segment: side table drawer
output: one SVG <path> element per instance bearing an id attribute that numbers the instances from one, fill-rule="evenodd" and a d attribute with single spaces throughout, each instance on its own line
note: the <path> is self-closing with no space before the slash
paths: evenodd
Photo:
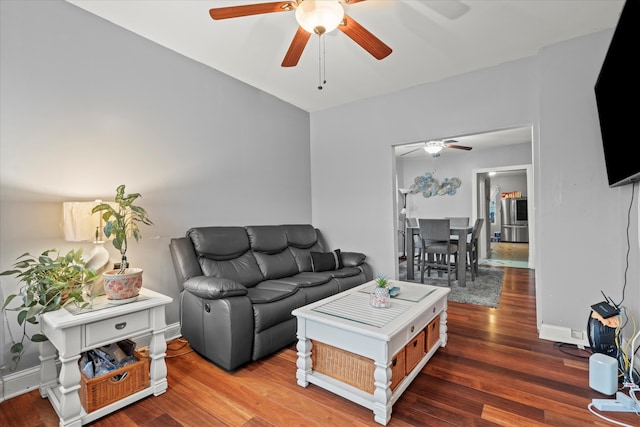
<path id="1" fill-rule="evenodd" d="M 130 337 L 139 332 L 143 332 L 150 329 L 149 310 L 142 311 L 128 314 L 92 323 L 86 325 L 85 332 L 85 348 L 93 348 L 111 342 Z"/>

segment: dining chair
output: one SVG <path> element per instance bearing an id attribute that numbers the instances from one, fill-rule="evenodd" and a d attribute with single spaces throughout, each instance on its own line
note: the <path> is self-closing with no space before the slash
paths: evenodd
<path id="1" fill-rule="evenodd" d="M 439 272 L 447 272 L 448 285 L 451 286 L 451 275 L 454 271 L 457 277 L 456 265 L 458 258 L 458 245 L 450 241 L 450 219 L 418 219 L 422 251 L 420 261 L 421 283 L 424 283 L 424 274 L 426 270 L 429 277 L 431 270 L 435 270 Z"/>
<path id="2" fill-rule="evenodd" d="M 470 217 L 445 217 L 445 219 L 449 219 L 450 221 L 450 226 L 453 227 L 465 227 L 469 226 L 470 221 Z"/>
<path id="3" fill-rule="evenodd" d="M 414 256 L 416 261 L 420 260 L 421 248 L 422 247 L 420 237 L 417 235 L 407 234 L 407 236 L 412 235 L 414 240 L 413 239 L 414 251 Z M 409 217 L 405 219 L 407 229 L 408 228 L 415 228 L 419 227 L 418 223 L 418 219 L 414 217 Z M 418 262 L 413 264 L 418 266 Z"/>
<path id="4" fill-rule="evenodd" d="M 471 275 L 472 281 L 475 281 L 475 277 L 479 274 L 479 243 L 478 245 L 480 231 L 482 228 L 484 222 L 484 218 L 477 218 L 474 223 L 470 236 L 467 243 L 467 249 L 466 253 L 467 259 L 467 263 L 466 267 L 471 271 Z"/>
<path id="5" fill-rule="evenodd" d="M 467 227 L 469 226 L 470 218 L 468 217 L 445 217 L 445 219 L 449 219 L 450 221 L 450 226 L 453 227 Z M 451 239 L 453 243 L 458 243 L 458 236 L 456 235 L 451 235 L 450 239 Z"/>

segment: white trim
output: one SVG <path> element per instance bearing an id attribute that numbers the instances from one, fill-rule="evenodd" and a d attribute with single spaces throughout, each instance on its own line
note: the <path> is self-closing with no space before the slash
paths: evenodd
<path id="1" fill-rule="evenodd" d="M 539 338 L 556 342 L 572 344 L 585 348 L 590 346 L 588 339 L 588 334 L 586 330 L 577 331 L 570 328 L 546 324 L 542 324 L 539 333 Z"/>

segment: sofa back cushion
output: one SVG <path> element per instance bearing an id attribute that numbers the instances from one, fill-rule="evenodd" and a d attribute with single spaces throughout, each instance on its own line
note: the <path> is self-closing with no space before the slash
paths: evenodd
<path id="1" fill-rule="evenodd" d="M 308 272 L 313 271 L 311 256 L 311 252 L 324 252 L 324 250 L 318 236 L 317 230 L 312 225 L 306 224 L 293 224 L 282 226 L 285 230 L 290 251 L 293 255 L 298 266 L 299 272 Z"/>
<path id="2" fill-rule="evenodd" d="M 261 272 L 266 279 L 278 279 L 284 277 L 289 277 L 299 273 L 298 267 L 292 254 L 288 249 L 286 233 L 284 227 L 268 225 L 266 226 L 247 226 L 246 230 L 253 253 Z"/>
<path id="3" fill-rule="evenodd" d="M 251 287 L 264 280 L 263 276 L 249 245 L 249 240 L 246 231 L 243 227 L 199 227 L 188 230 L 187 235 L 192 240 L 194 248 L 204 275 L 216 277 L 222 277 L 233 280 L 247 287 Z"/>

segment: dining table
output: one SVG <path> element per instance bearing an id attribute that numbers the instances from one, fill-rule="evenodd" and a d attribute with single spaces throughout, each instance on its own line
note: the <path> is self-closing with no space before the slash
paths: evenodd
<path id="1" fill-rule="evenodd" d="M 457 236 L 458 244 L 458 261 L 456 266 L 457 270 L 457 279 L 459 287 L 466 287 L 467 237 L 472 233 L 473 227 L 471 226 L 451 226 L 450 228 L 452 236 Z M 414 236 L 420 236 L 420 227 L 406 227 L 406 236 L 407 270 L 406 279 L 409 281 L 415 278 L 415 252 Z"/>

